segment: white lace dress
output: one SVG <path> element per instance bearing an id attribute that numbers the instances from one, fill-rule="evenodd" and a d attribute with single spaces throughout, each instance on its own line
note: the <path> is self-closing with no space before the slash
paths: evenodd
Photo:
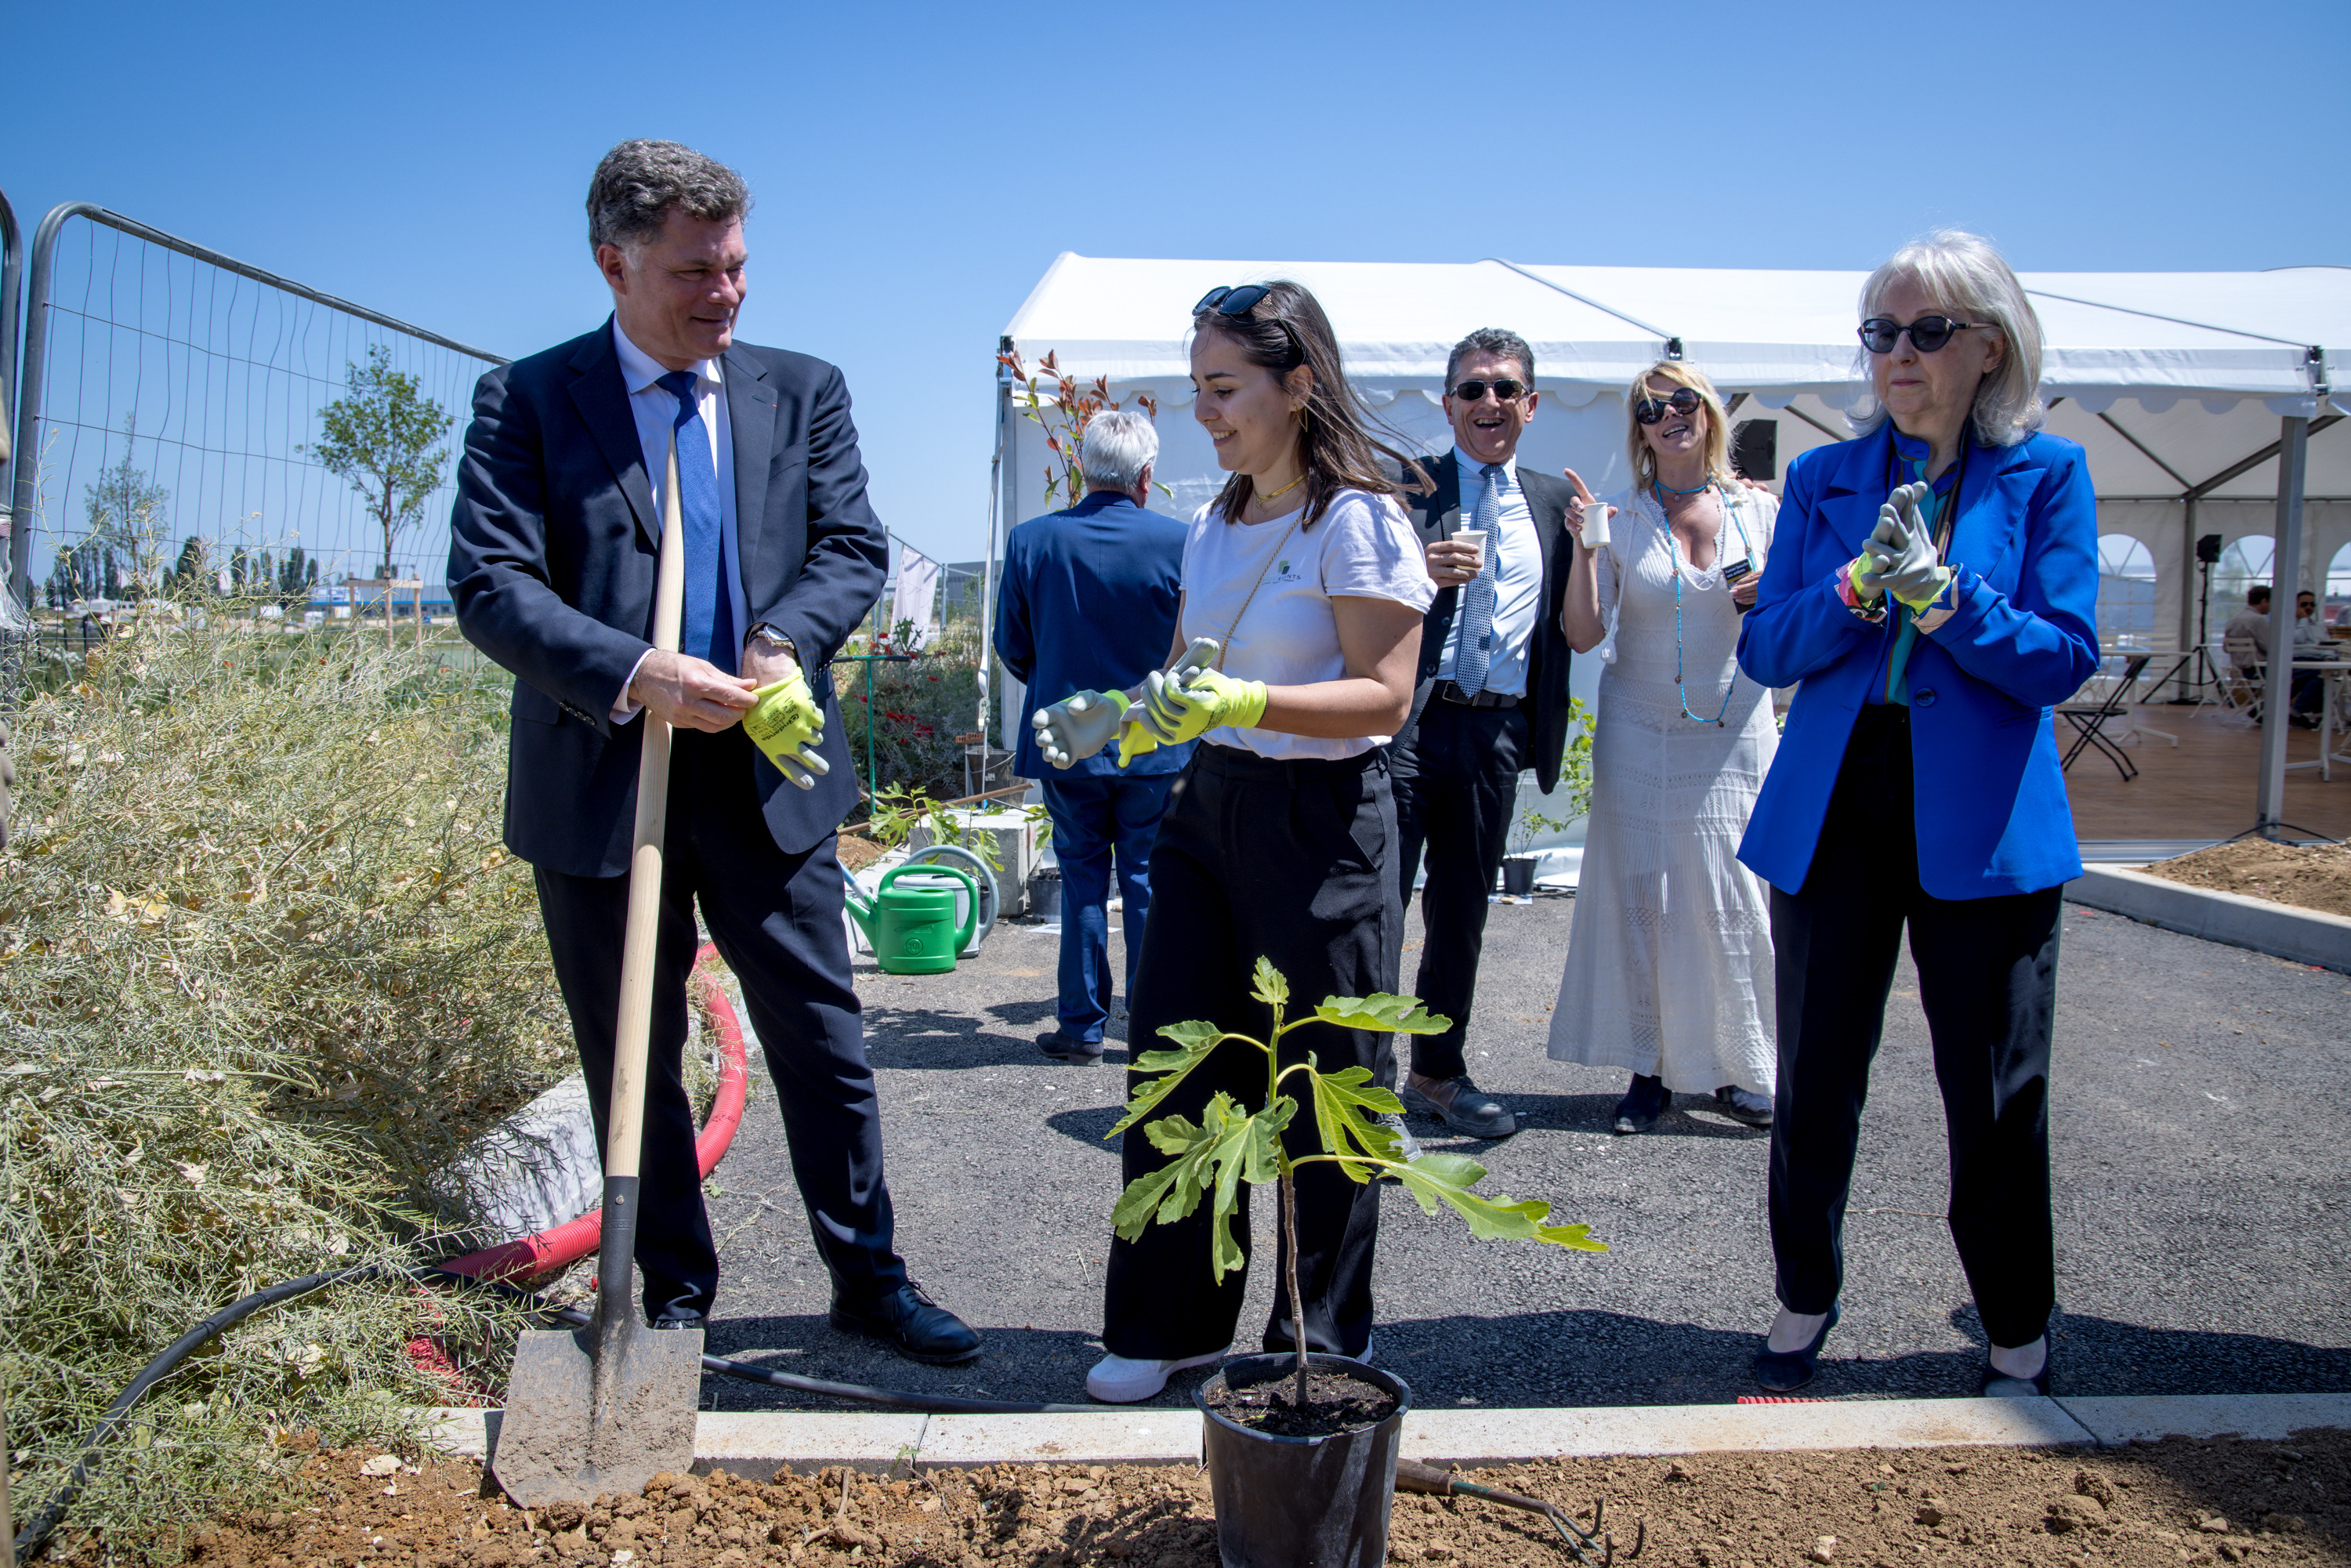
<path id="1" fill-rule="evenodd" d="M 1690 719 L 1676 681 L 1676 553 L 1654 495 L 1613 497 L 1612 542 L 1596 555 L 1601 612 L 1611 628 L 1600 685 L 1593 754 L 1593 792 L 1562 988 L 1551 1024 L 1551 1058 L 1661 1077 L 1671 1091 L 1703 1094 L 1727 1084 L 1770 1095 L 1776 1082 L 1773 956 L 1765 885 L 1735 857 L 1778 737 L 1769 691 L 1736 670 L 1740 622 L 1720 568 L 1750 553 L 1760 568 L 1778 507 L 1768 492 L 1740 489 L 1707 572 L 1680 562 L 1682 661 Z"/>

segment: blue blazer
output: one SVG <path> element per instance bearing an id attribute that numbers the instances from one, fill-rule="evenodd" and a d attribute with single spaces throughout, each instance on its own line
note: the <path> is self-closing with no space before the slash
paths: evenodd
<path id="1" fill-rule="evenodd" d="M 2081 862 L 2053 729 L 2053 709 L 2097 669 L 2095 499 L 2080 445 L 2044 433 L 2007 449 L 1976 446 L 1966 471 L 1948 559 L 1956 570 L 1955 613 L 1916 643 L 1907 664 L 1920 884 L 1936 898 L 1966 899 L 2041 891 L 2081 875 Z M 1740 643 L 1740 667 L 1764 685 L 1802 684 L 1740 850 L 1740 861 L 1776 887 L 1793 894 L 1805 883 L 1855 717 L 1884 673 L 1896 618 L 1876 626 L 1858 619 L 1839 598 L 1835 572 L 1859 552 L 1888 493 L 1891 425 L 1859 439 L 1803 453 L 1790 465 L 1772 550 Z M 1839 853 L 1867 853 L 1866 844 L 1835 845 Z"/>
<path id="2" fill-rule="evenodd" d="M 650 640 L 660 526 L 609 322 L 580 338 L 488 372 L 479 380 L 458 473 L 447 575 L 464 635 L 514 676 L 505 842 L 517 856 L 549 870 L 582 877 L 618 876 L 629 869 L 643 722 L 612 725 L 608 713 Z M 806 852 L 833 832 L 858 796 L 831 674 L 831 659 L 876 600 L 886 569 L 886 533 L 871 508 L 845 383 L 837 368 L 802 354 L 737 343 L 723 357 L 733 449 L 739 555 L 751 625 L 768 622 L 793 639 L 827 724 L 820 750 L 831 768 L 811 790 L 798 789 L 752 747 L 753 782 L 770 836 L 787 854 Z M 672 817 L 694 806 L 673 794 Z"/>
<path id="3" fill-rule="evenodd" d="M 1068 509 L 1026 521 L 1008 533 L 994 638 L 995 649 L 1008 671 L 1028 685 L 1030 711 L 1081 691 L 1130 688 L 1165 663 L 1175 638 L 1186 524 L 1139 507 L 1127 495 L 1096 489 Z M 1115 745 L 1061 771 L 1042 759 L 1025 714 L 1018 728 L 1016 771 L 1022 777 L 1045 779 L 1118 774 Z M 1137 758 L 1125 775 L 1150 776 L 1179 772 L 1194 748 L 1188 742 Z"/>

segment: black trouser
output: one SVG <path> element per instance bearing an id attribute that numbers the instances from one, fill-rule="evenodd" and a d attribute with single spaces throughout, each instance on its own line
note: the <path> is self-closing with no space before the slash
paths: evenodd
<path id="1" fill-rule="evenodd" d="M 1854 727 L 1806 882 L 1796 894 L 1772 890 L 1771 918 L 1777 966 L 1779 1081 L 1771 1144 L 1769 1207 L 1780 1301 L 1792 1312 L 1821 1314 L 1837 1299 L 1843 1281 L 1842 1230 L 1866 1087 L 1906 922 L 1932 1042 L 1950 1151 L 1949 1226 L 1991 1343 L 2015 1348 L 2043 1334 L 2055 1294 L 2046 1122 L 2061 889 L 1969 900 L 1941 900 L 1920 890 L 1917 868 L 1908 710 L 1898 706 L 1866 706 Z"/>
<path id="2" fill-rule="evenodd" d="M 1152 906 L 1130 1012 L 1131 1051 L 1167 1048 L 1155 1035 L 1162 1025 L 1201 1018 L 1261 1040 L 1270 1029 L 1270 1010 L 1250 996 L 1253 965 L 1262 956 L 1289 978 L 1290 1019 L 1329 997 L 1395 990 L 1391 931 L 1402 916 L 1388 864 L 1395 821 L 1383 752 L 1341 761 L 1277 762 L 1205 742 L 1172 790 L 1151 859 Z M 1103 1344 L 1114 1355 L 1168 1360 L 1213 1352 L 1232 1342 L 1246 1288 L 1245 1266 L 1215 1283 L 1211 1272 L 1209 1200 L 1187 1218 L 1148 1228 L 1137 1243 L 1113 1239 L 1106 1281 Z M 1310 1349 L 1359 1355 L 1368 1344 L 1373 1316 L 1371 1281 L 1379 1205 L 1377 1183 L 1355 1184 L 1331 1164 L 1315 1164 L 1296 1173 L 1299 1269 Z M 1196 1121 L 1219 1089 L 1251 1109 L 1265 1103 L 1268 1071 L 1262 1052 L 1228 1041 L 1154 1110 L 1151 1121 L 1177 1113 Z M 1314 1053 L 1323 1071 L 1363 1064 L 1383 1086 L 1393 1083 L 1388 1033 L 1314 1024 L 1288 1034 L 1280 1047 L 1283 1066 Z M 1123 1135 L 1123 1180 L 1128 1184 L 1168 1163 L 1137 1127 Z M 1292 1346 L 1285 1246 L 1276 1260 L 1280 1280 L 1263 1343 L 1270 1351 Z M 1283 1134 L 1292 1155 L 1322 1152 L 1311 1104 L 1302 1104 Z M 1249 1246 L 1248 1185 L 1232 1225 L 1246 1260 Z M 1129 1092 L 1144 1076 L 1129 1071 Z"/>
<path id="3" fill-rule="evenodd" d="M 1399 838 L 1395 862 L 1402 901 L 1407 907 L 1425 843 L 1428 873 L 1423 895 L 1424 939 L 1414 991 L 1431 1013 L 1454 1020 L 1445 1035 L 1412 1036 L 1412 1071 L 1426 1078 L 1448 1079 L 1465 1071 L 1464 1051 L 1489 902 L 1499 870 L 1528 744 L 1529 725 L 1519 706 L 1474 709 L 1432 696 L 1416 726 L 1390 749 Z"/>
<path id="4" fill-rule="evenodd" d="M 738 726 L 718 733 L 674 732 L 642 1162 L 642 1200 L 636 1253 L 649 1316 L 707 1314 L 719 1270 L 704 1203 L 681 1058 L 687 1031 L 686 980 L 696 949 L 695 903 L 720 953 L 739 981 L 779 1100 L 794 1173 L 837 1294 L 858 1300 L 892 1292 L 905 1281 L 904 1267 L 894 1252 L 874 1082 L 863 1056 L 859 1000 L 853 989 L 843 923 L 844 883 L 831 836 L 803 855 L 783 854 L 761 818 L 753 782 L 751 744 Z M 583 878 L 539 869 L 536 878 L 553 960 L 589 1083 L 599 1149 L 604 1147 L 629 877 Z"/>

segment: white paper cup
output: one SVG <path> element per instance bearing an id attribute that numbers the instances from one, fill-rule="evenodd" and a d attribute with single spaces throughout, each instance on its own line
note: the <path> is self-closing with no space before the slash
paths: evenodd
<path id="1" fill-rule="evenodd" d="M 1587 503 L 1583 509 L 1582 540 L 1586 547 L 1595 550 L 1611 543 L 1610 520 L 1614 508 L 1604 504 Z"/>
<path id="2" fill-rule="evenodd" d="M 1461 545 L 1467 545 L 1477 551 L 1481 564 L 1486 540 L 1486 531 L 1479 528 L 1464 528 L 1457 530 L 1451 538 L 1451 542 Z M 1473 574 L 1477 569 L 1471 568 Z"/>

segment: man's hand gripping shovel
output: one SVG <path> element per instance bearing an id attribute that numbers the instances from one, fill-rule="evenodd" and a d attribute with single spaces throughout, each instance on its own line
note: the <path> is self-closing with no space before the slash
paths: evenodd
<path id="1" fill-rule="evenodd" d="M 561 1500 L 589 1502 L 601 1493 L 633 1494 L 662 1471 L 687 1472 L 692 1464 L 705 1334 L 699 1329 L 650 1331 L 635 1304 L 633 1256 L 640 1201 L 640 1166 L 656 938 L 660 918 L 671 728 L 648 710 L 640 716 L 643 733 L 605 1156 L 597 1306 L 590 1325 L 579 1331 L 528 1331 L 519 1337 L 491 1469 L 513 1502 L 527 1509 Z M 655 604 L 654 644 L 672 653 L 679 647 L 683 590 L 683 536 L 676 451 L 673 435 L 664 498 Z"/>

